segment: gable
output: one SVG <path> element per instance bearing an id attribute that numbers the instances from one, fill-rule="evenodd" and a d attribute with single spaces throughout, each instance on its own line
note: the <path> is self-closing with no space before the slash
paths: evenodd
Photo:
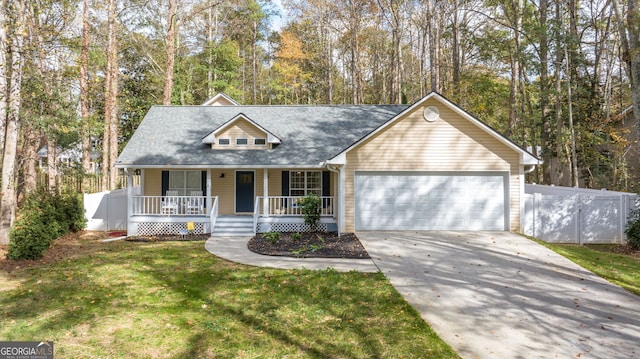
<path id="1" fill-rule="evenodd" d="M 251 123 L 245 119 L 239 119 L 232 124 L 226 127 L 222 130 L 216 133 L 216 142 L 211 144 L 213 149 L 263 149 L 267 148 L 267 133 L 264 131 L 256 127 Z M 229 145 L 220 144 L 222 140 L 229 140 Z M 256 140 L 264 141 L 264 145 L 256 145 Z M 239 141 L 246 141 L 246 145 L 237 143 Z"/>
<path id="2" fill-rule="evenodd" d="M 239 104 L 234 100 L 230 97 L 223 93 L 219 93 L 214 96 L 201 105 L 204 106 L 238 106 Z"/>
<path id="3" fill-rule="evenodd" d="M 344 164 L 348 153 L 354 151 L 376 138 L 381 137 L 385 144 L 377 144 L 391 151 L 405 149 L 406 156 L 411 156 L 408 146 L 417 144 L 413 151 L 422 156 L 429 154 L 429 158 L 439 162 L 443 160 L 432 158 L 432 154 L 439 153 L 445 158 L 450 157 L 451 153 L 457 153 L 464 158 L 453 159 L 461 162 L 472 161 L 474 155 L 482 156 L 515 157 L 520 164 L 527 165 L 534 165 L 542 163 L 542 161 L 497 132 L 436 93 L 432 93 L 427 96 L 365 136 L 338 155 L 329 160 L 327 163 Z M 395 128 L 402 130 L 390 131 Z"/>
<path id="4" fill-rule="evenodd" d="M 202 139 L 203 143 L 211 144 L 211 149 L 265 149 L 270 147 L 270 144 L 280 144 L 280 139 L 255 122 L 250 119 L 244 114 L 239 114 L 220 126 Z"/>
<path id="5" fill-rule="evenodd" d="M 518 153 L 441 103 L 434 99 L 430 99 L 406 112 L 398 120 L 388 124 L 383 131 L 376 132 L 362 141 L 346 154 L 347 162 L 360 168 L 378 169 L 382 168 L 400 170 L 459 171 L 509 171 L 512 164 L 517 164 L 519 159 Z M 432 121 L 427 121 L 424 117 L 424 110 L 429 107 L 436 107 L 439 111 L 439 117 Z"/>

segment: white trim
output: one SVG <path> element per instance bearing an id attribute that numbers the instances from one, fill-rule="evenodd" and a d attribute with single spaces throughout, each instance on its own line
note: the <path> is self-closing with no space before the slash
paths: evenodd
<path id="1" fill-rule="evenodd" d="M 249 141 L 248 138 L 236 138 L 235 145 L 238 146 L 247 146 L 249 145 Z M 243 141 L 247 143 L 239 143 L 239 141 Z"/>
<path id="2" fill-rule="evenodd" d="M 268 217 L 269 217 L 269 204 L 267 200 L 267 199 L 269 195 L 269 178 L 268 169 L 263 169 L 263 216 Z"/>
<path id="3" fill-rule="evenodd" d="M 520 164 L 531 165 L 537 165 L 542 164 L 542 161 L 520 147 L 488 126 L 472 116 L 442 96 L 435 92 L 431 93 L 396 115 L 391 119 L 357 141 L 334 157 L 329 159 L 326 163 L 341 164 L 345 163 L 342 157 L 348 152 L 358 147 L 367 140 L 372 137 L 383 131 L 404 117 L 408 113 L 421 106 L 427 101 L 432 98 L 438 101 L 453 111 L 505 145 L 520 154 Z"/>
<path id="4" fill-rule="evenodd" d="M 230 146 L 231 142 L 230 143 L 231 139 L 229 138 L 219 138 L 217 142 L 218 142 L 217 145 L 222 146 Z M 223 140 L 225 140 L 228 142 L 226 143 L 222 143 Z"/>
<path id="5" fill-rule="evenodd" d="M 202 104 L 202 106 L 215 106 L 221 97 L 222 98 L 226 100 L 232 104 L 232 106 L 239 106 L 239 103 L 238 103 L 230 97 L 224 93 L 220 92 L 215 95 Z M 224 106 L 222 105 L 217 105 L 220 106 Z"/>
<path id="6" fill-rule="evenodd" d="M 202 139 L 202 143 L 209 144 L 216 144 L 216 135 L 230 126 L 234 123 L 241 120 L 245 120 L 251 124 L 266 135 L 268 143 L 274 143 L 281 144 L 281 139 L 276 136 L 266 129 L 251 119 L 243 113 L 239 113 L 239 114 L 219 126 Z"/>
<path id="7" fill-rule="evenodd" d="M 177 169 L 202 169 L 200 170 L 209 169 L 254 169 L 258 168 L 285 169 L 321 169 L 325 168 L 324 164 L 293 165 L 286 165 L 282 164 L 272 165 L 257 165 L 253 164 L 249 165 L 203 165 L 199 164 L 195 165 L 152 165 L 118 164 L 113 167 L 118 168 L 162 169 L 168 170 Z"/>
<path id="8" fill-rule="evenodd" d="M 254 142 L 253 145 L 256 146 L 266 146 L 267 144 L 267 140 L 264 138 L 254 138 Z M 255 143 L 259 140 L 263 140 L 265 142 L 261 144 Z"/>
<path id="9" fill-rule="evenodd" d="M 234 188 L 233 192 L 234 204 L 234 214 L 238 214 L 251 213 L 253 212 L 253 207 L 255 206 L 256 188 L 256 170 L 237 170 L 235 171 L 234 172 Z M 253 200 L 252 210 L 248 212 L 238 212 L 237 209 L 237 172 L 253 172 L 253 189 L 252 202 Z"/>
<path id="10" fill-rule="evenodd" d="M 132 210 L 133 203 L 132 199 L 133 195 L 133 180 L 131 171 L 127 169 L 125 169 L 125 173 L 127 174 L 127 232 L 128 234 L 134 231 L 131 225 L 131 221 L 130 220 L 132 215 L 133 209 Z"/>

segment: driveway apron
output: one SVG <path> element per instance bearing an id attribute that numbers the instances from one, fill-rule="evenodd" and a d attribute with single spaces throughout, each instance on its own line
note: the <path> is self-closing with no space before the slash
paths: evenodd
<path id="1" fill-rule="evenodd" d="M 358 237 L 378 267 L 411 305 L 418 310 L 425 321 L 464 358 L 640 358 L 640 298 L 604 280 L 563 257 L 528 239 L 508 232 L 444 232 L 357 232 Z"/>

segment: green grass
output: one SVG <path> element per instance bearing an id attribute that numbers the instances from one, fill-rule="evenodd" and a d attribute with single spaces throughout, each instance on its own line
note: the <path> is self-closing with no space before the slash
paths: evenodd
<path id="1" fill-rule="evenodd" d="M 0 284 L 0 340 L 53 340 L 58 358 L 365 358 L 458 358 L 454 351 L 435 334 L 380 273 L 370 274 L 351 272 L 262 269 L 237 265 L 217 258 L 203 250 L 203 242 L 148 243 L 112 242 L 100 245 L 98 251 L 34 268 L 17 270 L 3 275 L 7 280 Z"/>
<path id="2" fill-rule="evenodd" d="M 616 253 L 614 250 L 617 245 L 571 245 L 551 244 L 540 241 L 537 242 L 566 257 L 581 266 L 589 270 L 603 278 L 628 290 L 640 296 L 640 259 L 627 255 Z"/>

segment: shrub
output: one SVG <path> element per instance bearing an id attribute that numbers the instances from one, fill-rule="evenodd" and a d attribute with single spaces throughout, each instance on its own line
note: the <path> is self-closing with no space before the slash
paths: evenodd
<path id="1" fill-rule="evenodd" d="M 310 194 L 301 200 L 302 210 L 303 215 L 305 224 L 309 225 L 311 231 L 316 231 L 320 219 L 321 211 L 321 201 L 319 197 L 315 194 Z"/>
<path id="2" fill-rule="evenodd" d="M 263 234 L 263 238 L 264 238 L 269 242 L 272 244 L 276 244 L 280 239 L 280 234 L 279 232 L 271 231 L 272 232 L 267 232 Z"/>
<path id="3" fill-rule="evenodd" d="M 40 259 L 54 240 L 71 231 L 77 231 L 83 228 L 85 224 L 84 209 L 79 194 L 67 191 L 60 194 L 54 194 L 43 190 L 27 195 L 21 204 L 19 213 L 10 233 L 10 239 L 7 256 L 10 259 Z"/>
<path id="4" fill-rule="evenodd" d="M 292 235 L 292 239 L 296 241 L 302 240 L 301 239 L 302 237 L 300 233 L 293 233 Z"/>
<path id="5" fill-rule="evenodd" d="M 635 249 L 640 249 L 640 202 L 630 213 L 627 224 L 625 229 L 625 233 L 627 237 L 627 241 L 628 245 Z"/>

